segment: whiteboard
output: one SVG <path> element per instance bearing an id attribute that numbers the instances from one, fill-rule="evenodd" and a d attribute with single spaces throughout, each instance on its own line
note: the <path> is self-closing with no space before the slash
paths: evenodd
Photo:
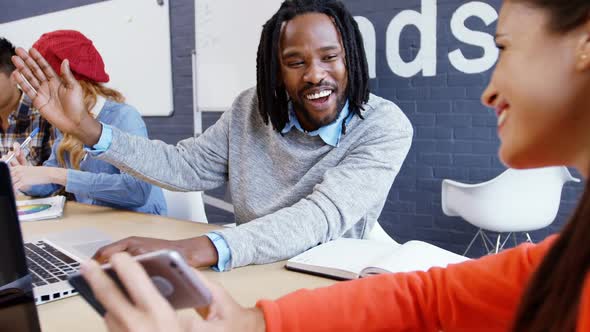
<path id="1" fill-rule="evenodd" d="M 195 0 L 195 23 L 196 67 L 195 71 L 196 79 L 196 102 L 198 111 L 224 111 L 228 109 L 240 92 L 256 85 L 256 57 L 262 26 L 279 8 L 283 0 L 259 0 L 251 1 L 229 0 Z"/>
<path id="2" fill-rule="evenodd" d="M 91 39 L 102 56 L 111 79 L 107 85 L 120 91 L 127 98 L 127 103 L 134 106 L 143 116 L 169 116 L 173 110 L 172 77 L 169 14 L 169 2 L 165 0 L 161 6 L 156 0 L 112 0 L 0 24 L 0 34 L 18 46 L 28 49 L 43 33 L 60 29 L 69 29 L 78 30 Z"/>

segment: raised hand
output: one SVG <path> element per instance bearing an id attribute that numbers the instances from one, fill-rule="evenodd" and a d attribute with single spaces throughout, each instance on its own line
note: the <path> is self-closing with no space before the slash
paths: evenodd
<path id="1" fill-rule="evenodd" d="M 68 59 L 63 61 L 61 67 L 62 76 L 60 78 L 39 52 L 33 48 L 27 53 L 23 48 L 17 48 L 16 55 L 11 58 L 17 69 L 13 72 L 12 76 L 32 101 L 34 107 L 40 111 L 44 118 L 64 133 L 69 133 L 79 138 L 87 145 L 92 146 L 98 141 L 102 128 L 99 122 L 94 119 L 88 112 L 84 103 L 84 94 L 82 88 L 70 71 Z"/>

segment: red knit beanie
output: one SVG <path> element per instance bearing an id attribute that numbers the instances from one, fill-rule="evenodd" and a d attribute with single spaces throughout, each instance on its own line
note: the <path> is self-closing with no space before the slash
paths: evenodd
<path id="1" fill-rule="evenodd" d="M 43 34 L 33 46 L 33 47 L 39 51 L 56 73 L 61 74 L 61 64 L 63 60 L 69 59 L 70 68 L 76 79 L 105 83 L 109 81 L 109 76 L 105 71 L 105 66 L 101 56 L 93 45 L 92 41 L 85 37 L 82 33 L 72 30 L 59 30 Z"/>

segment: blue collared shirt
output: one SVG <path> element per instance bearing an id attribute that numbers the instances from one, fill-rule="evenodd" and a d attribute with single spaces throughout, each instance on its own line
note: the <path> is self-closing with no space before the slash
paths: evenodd
<path id="1" fill-rule="evenodd" d="M 280 134 L 286 135 L 294 127 L 310 136 L 319 136 L 325 143 L 334 147 L 338 146 L 342 135 L 343 123 L 348 124 L 351 118 L 349 107 L 349 102 L 347 101 L 340 113 L 337 119 L 333 122 L 314 131 L 310 132 L 305 131 L 298 120 L 291 104 L 289 106 L 289 120 Z M 228 265 L 231 260 L 231 251 L 226 241 L 218 234 L 212 232 L 205 234 L 213 243 L 218 253 L 218 261 L 216 265 L 212 266 L 213 270 L 220 272 L 226 271 Z M 101 136 L 98 143 L 94 145 L 90 152 L 99 153 L 105 152 L 110 147 L 112 140 L 112 129 L 107 125 L 103 124 L 103 128 Z"/>
<path id="2" fill-rule="evenodd" d="M 305 131 L 298 120 L 294 110 L 293 109 L 292 104 L 289 104 L 289 120 L 281 132 L 283 135 L 288 133 L 294 127 L 310 136 L 319 136 L 325 143 L 334 147 L 338 146 L 342 133 L 343 124 L 344 120 L 346 125 L 350 120 L 349 102 L 347 101 L 337 119 L 333 122 L 314 131 L 310 132 Z"/>

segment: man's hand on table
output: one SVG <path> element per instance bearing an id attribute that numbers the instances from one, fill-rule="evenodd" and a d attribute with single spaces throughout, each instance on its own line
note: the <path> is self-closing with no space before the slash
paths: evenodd
<path id="1" fill-rule="evenodd" d="M 215 247 L 208 237 L 204 236 L 201 236 L 192 238 L 180 240 L 166 240 L 142 237 L 129 237 L 100 248 L 95 254 L 93 258 L 101 263 L 107 263 L 114 254 L 120 252 L 126 252 L 134 256 L 163 249 L 174 250 L 182 254 L 187 262 L 194 267 L 205 267 L 215 265 L 218 261 L 218 255 Z"/>

